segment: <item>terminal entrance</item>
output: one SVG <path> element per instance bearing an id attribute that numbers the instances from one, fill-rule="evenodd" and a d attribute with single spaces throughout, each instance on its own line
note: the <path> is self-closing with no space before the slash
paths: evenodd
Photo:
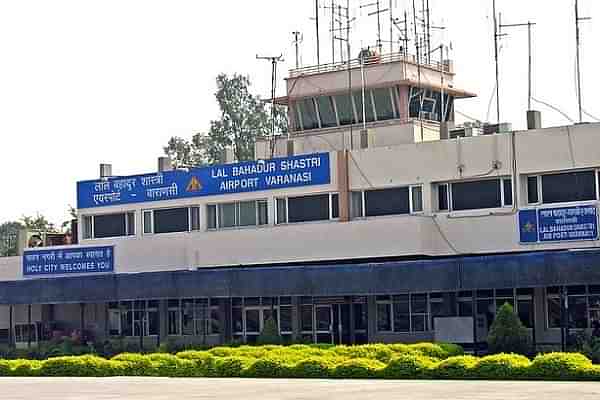
<path id="1" fill-rule="evenodd" d="M 346 345 L 367 343 L 368 339 L 367 334 L 367 307 L 366 298 L 340 298 L 315 299 L 314 310 L 314 343 L 346 344 Z"/>

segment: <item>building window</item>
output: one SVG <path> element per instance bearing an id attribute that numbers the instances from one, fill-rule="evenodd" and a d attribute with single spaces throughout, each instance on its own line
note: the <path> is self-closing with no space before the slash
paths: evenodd
<path id="1" fill-rule="evenodd" d="M 513 206 L 513 198 L 512 181 L 508 178 L 500 178 L 498 179 L 490 179 L 475 181 L 446 183 L 438 184 L 438 206 L 440 211 L 460 211 L 506 207 Z"/>
<path id="2" fill-rule="evenodd" d="M 260 298 L 257 297 L 253 298 L 235 298 L 232 302 L 232 317 L 233 331 L 234 335 L 250 343 L 255 342 L 258 336 L 263 330 L 266 322 L 271 318 L 276 322 L 280 335 L 291 335 L 292 331 L 292 304 L 291 297 L 266 297 Z"/>
<path id="3" fill-rule="evenodd" d="M 277 208 L 277 224 L 293 223 L 321 221 L 339 218 L 339 199 L 338 194 L 333 194 L 311 195 L 310 196 L 296 197 L 280 198 L 276 200 Z"/>
<path id="4" fill-rule="evenodd" d="M 363 192 L 363 198 L 359 200 L 358 195 L 352 194 L 351 200 L 352 212 L 353 216 L 364 216 L 369 217 L 395 215 L 400 215 L 414 213 L 418 213 L 423 211 L 423 199 L 421 186 L 413 186 L 400 188 L 380 189 L 368 190 Z"/>
<path id="5" fill-rule="evenodd" d="M 392 332 L 399 333 L 424 332 L 429 330 L 429 319 L 428 294 L 402 294 L 404 295 L 384 296 L 377 296 L 377 327 L 379 332 Z"/>
<path id="6" fill-rule="evenodd" d="M 109 303 L 108 310 L 108 333 L 112 336 L 132 337 L 147 336 L 155 336 L 159 334 L 160 324 L 159 309 L 157 300 L 138 300 L 136 301 L 126 301 Z"/>
<path id="7" fill-rule="evenodd" d="M 256 226 L 268 225 L 268 211 L 267 200 L 254 200 L 248 201 L 229 203 L 207 205 L 207 228 L 210 230 Z"/>
<path id="8" fill-rule="evenodd" d="M 219 304 L 218 299 L 199 298 L 195 299 L 174 299 L 168 300 L 168 334 L 175 336 L 201 336 L 212 335 L 221 333 L 221 319 L 219 315 Z"/>
<path id="9" fill-rule="evenodd" d="M 528 204 L 535 204 L 539 203 L 539 182 L 538 182 L 540 178 L 537 176 L 529 176 L 527 179 L 528 200 Z"/>
<path id="10" fill-rule="evenodd" d="M 184 207 L 180 208 L 176 208 L 147 210 L 143 210 L 143 222 L 144 234 L 159 234 L 195 231 L 199 230 L 200 222 L 200 218 L 199 207 Z"/>
<path id="11" fill-rule="evenodd" d="M 583 171 L 581 172 L 573 172 L 554 174 L 549 174 L 538 176 L 532 176 L 528 177 L 528 200 L 529 204 L 538 204 L 536 203 L 550 204 L 567 202 L 590 201 L 597 199 L 597 175 L 595 171 Z"/>
<path id="12" fill-rule="evenodd" d="M 126 213 L 120 213 L 100 215 L 83 216 L 83 239 L 92 239 L 111 238 L 129 236 L 135 235 L 135 212 L 128 212 Z"/>

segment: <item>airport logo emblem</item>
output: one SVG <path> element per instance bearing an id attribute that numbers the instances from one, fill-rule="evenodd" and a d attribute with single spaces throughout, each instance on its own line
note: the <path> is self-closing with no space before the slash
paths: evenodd
<path id="1" fill-rule="evenodd" d="M 190 180 L 187 186 L 186 191 L 189 192 L 197 192 L 201 191 L 203 187 L 200 181 L 197 177 L 193 176 Z"/>
<path id="2" fill-rule="evenodd" d="M 523 225 L 523 231 L 529 233 L 533 233 L 535 230 L 535 224 L 529 221 L 527 223 Z"/>

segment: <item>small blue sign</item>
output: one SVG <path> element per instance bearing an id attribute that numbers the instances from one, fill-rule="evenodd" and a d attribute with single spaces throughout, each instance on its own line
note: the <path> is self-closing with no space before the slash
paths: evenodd
<path id="1" fill-rule="evenodd" d="M 597 208 L 594 204 L 593 205 L 577 206 L 557 208 L 549 208 L 534 210 L 524 210 L 519 212 L 519 226 L 521 243 L 526 243 L 573 241 L 594 240 L 598 240 L 598 225 Z"/>
<path id="2" fill-rule="evenodd" d="M 188 171 L 180 170 L 141 175 L 77 182 L 77 204 L 79 209 L 185 198 L 270 190 L 293 187 L 329 184 L 331 180 L 329 152 L 298 156 L 215 166 L 203 168 L 195 168 Z"/>
<path id="3" fill-rule="evenodd" d="M 24 252 L 23 259 L 23 276 L 28 277 L 57 275 L 110 273 L 114 272 L 114 246 L 102 246 L 100 247 L 84 247 L 55 249 L 33 250 L 28 250 Z"/>
<path id="4" fill-rule="evenodd" d="M 531 210 L 524 210 L 519 212 L 520 241 L 522 243 L 538 243 L 538 231 L 537 210 L 533 209 Z"/>

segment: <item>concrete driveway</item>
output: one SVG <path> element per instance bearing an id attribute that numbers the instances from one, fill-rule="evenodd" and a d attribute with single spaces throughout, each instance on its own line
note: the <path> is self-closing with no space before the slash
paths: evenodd
<path id="1" fill-rule="evenodd" d="M 376 381 L 306 380 L 207 379 L 127 378 L 0 378 L 0 398 L 8 400 L 183 400 L 193 399 L 228 400 L 234 399 L 245 400 L 292 400 L 307 399 L 342 400 L 397 399 L 418 400 L 425 399 L 464 400 L 564 400 L 568 399 L 587 400 L 600 400 L 600 383 L 496 382 L 418 381 Z"/>

